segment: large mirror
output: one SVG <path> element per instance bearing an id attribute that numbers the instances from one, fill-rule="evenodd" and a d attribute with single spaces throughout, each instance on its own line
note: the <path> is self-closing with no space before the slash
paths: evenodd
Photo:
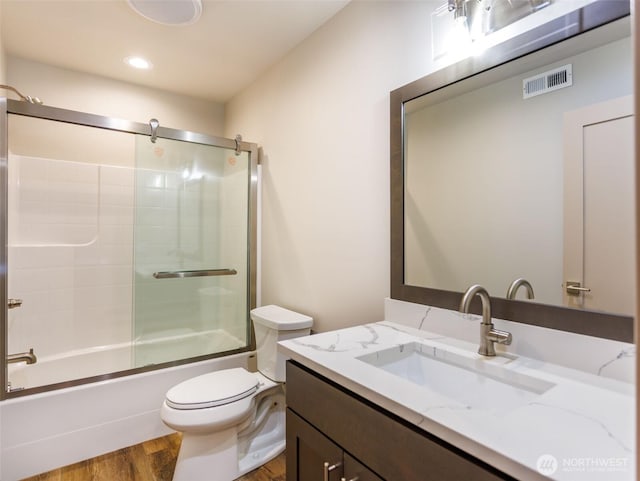
<path id="1" fill-rule="evenodd" d="M 472 284 L 481 284 L 490 291 L 495 316 L 569 331 L 623 340 L 632 341 L 632 316 L 635 309 L 635 211 L 633 116 L 633 73 L 628 2 L 598 2 L 494 48 L 481 57 L 462 62 L 392 92 L 392 298 L 456 309 L 461 293 Z M 508 292 L 515 280 L 526 279 L 520 290 Z"/>

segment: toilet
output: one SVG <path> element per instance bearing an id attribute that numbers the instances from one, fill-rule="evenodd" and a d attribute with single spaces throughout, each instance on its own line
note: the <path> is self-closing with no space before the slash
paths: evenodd
<path id="1" fill-rule="evenodd" d="M 231 481 L 271 460 L 285 449 L 285 402 L 284 387 L 286 358 L 277 352 L 278 341 L 309 335 L 313 318 L 273 305 L 254 308 L 251 313 L 255 333 L 258 372 L 252 373 L 240 367 L 208 373 L 185 381 L 169 389 L 161 409 L 161 420 L 171 428 L 184 434 L 172 481 Z"/>

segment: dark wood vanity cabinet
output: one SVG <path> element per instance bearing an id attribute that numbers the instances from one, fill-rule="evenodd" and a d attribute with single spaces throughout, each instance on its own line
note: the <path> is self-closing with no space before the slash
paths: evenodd
<path id="1" fill-rule="evenodd" d="M 413 426 L 383 409 L 295 362 L 289 361 L 287 365 L 287 481 L 432 481 L 484 481 L 506 479 L 514 479 L 435 437 Z"/>
<path id="2" fill-rule="evenodd" d="M 295 414 L 292 410 L 287 409 L 287 444 L 296 447 L 287 451 L 287 480 L 324 481 L 339 481 L 343 480 L 352 481 L 381 481 L 383 480 L 352 457 L 339 446 L 334 443 L 311 425 Z"/>

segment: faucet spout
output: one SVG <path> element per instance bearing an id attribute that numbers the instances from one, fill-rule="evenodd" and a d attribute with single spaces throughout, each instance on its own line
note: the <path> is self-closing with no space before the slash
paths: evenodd
<path id="1" fill-rule="evenodd" d="M 33 364 L 37 362 L 37 358 L 32 347 L 28 352 L 19 353 L 15 354 L 11 354 L 7 356 L 7 363 L 12 363 L 25 362 L 28 364 Z"/>
<path id="2" fill-rule="evenodd" d="M 470 286 L 463 296 L 460 306 L 460 312 L 464 313 L 468 313 L 472 299 L 478 294 L 482 302 L 482 319 L 480 327 L 480 343 L 478 353 L 485 356 L 496 356 L 494 343 L 498 343 L 508 345 L 512 343 L 512 337 L 510 333 L 502 330 L 495 329 L 491 319 L 490 297 L 486 289 L 478 284 Z"/>
<path id="3" fill-rule="evenodd" d="M 491 319 L 490 298 L 487 289 L 477 284 L 469 287 L 463 296 L 460 306 L 460 312 L 465 313 L 469 312 L 471 302 L 476 295 L 480 296 L 482 303 L 482 324 L 491 324 Z"/>
<path id="4" fill-rule="evenodd" d="M 526 289 L 527 299 L 534 299 L 534 293 L 532 285 L 526 279 L 522 278 L 518 278 L 513 281 L 508 289 L 506 299 L 515 299 L 517 291 L 520 287 L 524 287 Z"/>

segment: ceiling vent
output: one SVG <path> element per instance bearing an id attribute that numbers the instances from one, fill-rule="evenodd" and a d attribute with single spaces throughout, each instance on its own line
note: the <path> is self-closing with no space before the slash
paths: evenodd
<path id="1" fill-rule="evenodd" d="M 170 26 L 189 25 L 194 23 L 200 18 L 202 11 L 202 4 L 201 0 L 127 0 L 127 2 L 133 10 L 145 18 L 154 22 Z"/>
<path id="2" fill-rule="evenodd" d="M 572 86 L 572 63 L 531 77 L 523 79 L 523 99 L 525 99 L 567 87 Z"/>

